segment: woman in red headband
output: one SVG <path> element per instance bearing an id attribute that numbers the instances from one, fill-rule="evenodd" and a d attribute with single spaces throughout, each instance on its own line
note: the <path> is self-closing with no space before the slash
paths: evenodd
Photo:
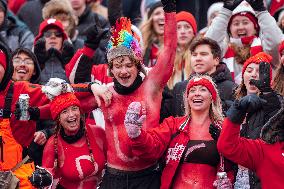
<path id="1" fill-rule="evenodd" d="M 220 157 L 216 147 L 216 142 L 211 136 L 209 132 L 210 123 L 219 128 L 223 121 L 221 102 L 215 85 L 209 76 L 194 76 L 189 82 L 184 95 L 184 99 L 186 110 L 186 116 L 176 118 L 170 117 L 164 120 L 162 124 L 154 129 L 146 131 L 140 128 L 144 124 L 145 114 L 145 108 L 143 104 L 139 102 L 132 102 L 129 106 L 124 121 L 126 130 L 131 142 L 133 154 L 146 161 L 162 158 L 165 160 L 164 168 L 161 179 L 161 188 L 214 188 L 213 184 L 215 180 L 218 171 L 225 171 L 223 158 Z M 227 178 L 221 181 L 215 182 L 215 186 L 226 188 L 230 188 L 230 180 Z"/>

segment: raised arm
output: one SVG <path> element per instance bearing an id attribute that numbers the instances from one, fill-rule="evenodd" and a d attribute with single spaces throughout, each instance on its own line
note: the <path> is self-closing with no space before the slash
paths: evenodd
<path id="1" fill-rule="evenodd" d="M 219 12 L 217 17 L 213 20 L 211 25 L 209 26 L 208 30 L 205 35 L 205 36 L 214 40 L 219 44 L 222 50 L 222 57 L 224 56 L 227 50 L 228 46 L 228 36 L 229 38 L 227 31 L 228 24 L 233 10 L 240 4 L 242 0 L 224 0 L 224 6 Z"/>
<path id="2" fill-rule="evenodd" d="M 163 89 L 172 74 L 173 70 L 175 55 L 176 55 L 177 39 L 176 15 L 175 10 L 176 12 L 175 1 L 173 0 L 162 0 L 162 1 L 164 8 L 165 13 L 164 38 L 164 46 L 161 53 L 159 55 L 157 60 L 157 64 L 152 68 L 148 75 L 149 85 L 149 89 L 152 89 L 154 94 L 158 91 Z"/>

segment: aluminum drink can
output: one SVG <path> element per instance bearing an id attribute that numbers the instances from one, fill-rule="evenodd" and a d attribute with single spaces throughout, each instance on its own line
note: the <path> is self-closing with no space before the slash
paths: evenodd
<path id="1" fill-rule="evenodd" d="M 227 178 L 227 173 L 225 172 L 217 172 L 217 175 L 218 179 L 222 179 Z"/>
<path id="2" fill-rule="evenodd" d="M 20 121 L 21 120 L 29 120 L 30 118 L 30 116 L 28 110 L 29 106 L 29 102 L 30 98 L 28 94 L 20 94 L 19 99 L 19 107 L 21 111 Z"/>

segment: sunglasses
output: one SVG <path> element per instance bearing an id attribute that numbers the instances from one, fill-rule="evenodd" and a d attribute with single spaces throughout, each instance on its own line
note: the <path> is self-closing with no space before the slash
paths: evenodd
<path id="1" fill-rule="evenodd" d="M 63 33 L 59 31 L 54 32 L 52 31 L 47 31 L 43 33 L 43 36 L 47 38 L 50 38 L 53 34 L 57 37 L 62 37 L 63 35 Z"/>

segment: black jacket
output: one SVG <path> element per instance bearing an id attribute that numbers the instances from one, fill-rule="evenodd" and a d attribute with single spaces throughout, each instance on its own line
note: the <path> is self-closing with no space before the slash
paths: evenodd
<path id="1" fill-rule="evenodd" d="M 91 8 L 88 6 L 86 6 L 86 8 L 83 13 L 78 19 L 79 19 L 77 27 L 79 33 L 78 38 L 84 40 L 86 40 L 86 29 L 95 23 L 99 25 L 102 28 L 110 28 L 108 21 L 103 17 L 96 13 L 92 12 Z M 106 50 L 108 39 L 104 39 L 106 40 L 101 40 L 100 43 L 99 48 L 97 48 L 95 54 L 93 58 L 93 60 L 95 63 L 96 64 L 102 64 L 107 62 L 106 57 Z"/>
<path id="2" fill-rule="evenodd" d="M 217 89 L 219 93 L 222 103 L 223 110 L 224 112 L 229 108 L 230 104 L 233 100 L 233 92 L 237 85 L 234 83 L 230 72 L 227 67 L 224 63 L 220 63 L 217 67 L 216 71 L 212 74 L 210 75 L 217 86 Z M 186 80 L 176 84 L 173 90 L 173 106 L 172 108 L 173 112 L 173 116 L 183 116 L 185 112 L 184 111 L 184 104 L 183 97 L 186 87 L 188 83 L 188 80 Z"/>

